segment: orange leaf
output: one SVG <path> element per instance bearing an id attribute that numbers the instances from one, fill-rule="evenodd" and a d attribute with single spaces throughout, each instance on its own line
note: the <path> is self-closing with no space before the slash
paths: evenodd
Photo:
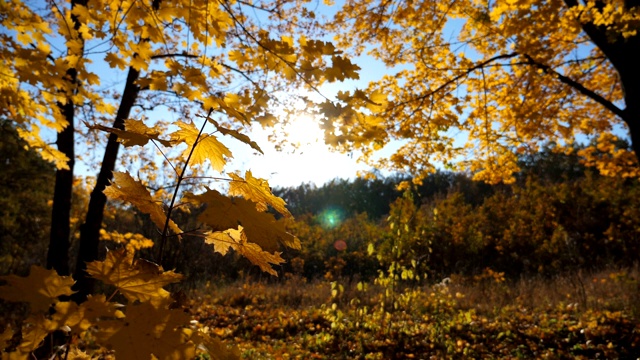
<path id="1" fill-rule="evenodd" d="M 151 219 L 159 229 L 163 229 L 166 219 L 166 215 L 160 203 L 154 200 L 147 189 L 141 182 L 137 181 L 130 176 L 128 172 L 124 173 L 120 172 L 113 172 L 114 179 L 110 186 L 106 187 L 103 192 L 107 197 L 124 201 L 129 202 L 142 212 L 150 215 Z M 182 233 L 181 229 L 171 219 L 168 226 L 174 233 L 178 234 Z"/>
<path id="2" fill-rule="evenodd" d="M 253 264 L 259 266 L 261 270 L 277 277 L 277 272 L 272 268 L 271 264 L 278 265 L 286 261 L 281 257 L 279 252 L 270 253 L 265 251 L 257 244 L 248 242 L 248 241 L 242 226 L 238 226 L 238 230 L 230 229 L 220 232 L 210 232 L 206 234 L 205 242 L 214 245 L 214 251 L 218 252 L 224 255 L 227 253 L 229 248 L 232 248 L 245 257 Z"/>
<path id="3" fill-rule="evenodd" d="M 147 301 L 156 300 L 159 298 L 166 298 L 170 295 L 168 291 L 164 290 L 162 287 L 168 284 L 180 281 L 183 276 L 172 271 L 164 271 L 162 267 L 151 262 L 141 259 L 134 259 L 132 253 L 128 253 L 123 249 L 113 251 L 108 251 L 105 261 L 96 261 L 88 263 L 86 271 L 93 277 L 107 284 L 113 285 L 129 300 Z"/>
<path id="4" fill-rule="evenodd" d="M 251 171 L 245 171 L 245 179 L 243 179 L 238 175 L 231 173 L 227 174 L 234 180 L 230 183 L 229 190 L 229 194 L 235 196 L 241 196 L 258 204 L 256 205 L 257 211 L 267 211 L 267 205 L 271 206 L 277 211 L 288 218 L 292 216 L 286 207 L 286 204 L 284 200 L 272 194 L 271 190 L 267 181 L 263 179 L 253 177 Z"/>
<path id="5" fill-rule="evenodd" d="M 184 152 L 182 157 L 186 158 L 191 151 L 191 148 L 196 145 L 191 158 L 191 163 L 195 165 L 202 164 L 208 159 L 215 171 L 222 171 L 226 163 L 226 158 L 232 158 L 232 153 L 225 145 L 221 143 L 213 136 L 206 134 L 201 134 L 199 139 L 199 130 L 191 123 L 178 122 L 177 125 L 182 129 L 171 134 L 172 141 L 187 143 L 188 147 Z"/>
<path id="6" fill-rule="evenodd" d="M 0 287 L 0 297 L 6 300 L 20 302 L 29 302 L 32 312 L 47 311 L 51 305 L 57 303 L 59 296 L 73 294 L 71 287 L 75 282 L 71 277 L 63 276 L 59 276 L 55 270 L 48 270 L 35 265 L 31 267 L 29 276 L 25 277 L 19 277 L 15 275 L 0 276 L 0 280 L 4 280 L 8 283 Z"/>

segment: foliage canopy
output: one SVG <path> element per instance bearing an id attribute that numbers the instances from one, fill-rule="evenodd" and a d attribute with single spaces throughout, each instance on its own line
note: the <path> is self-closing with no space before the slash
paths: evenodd
<path id="1" fill-rule="evenodd" d="M 629 54 L 640 46 L 639 24 L 640 9 L 635 2 L 615 0 L 582 1 L 576 0 L 556 1 L 508 0 L 486 1 L 407 1 L 347 0 L 328 27 L 338 32 L 339 44 L 357 54 L 367 53 L 393 69 L 390 73 L 370 83 L 367 91 L 343 92 L 336 103 L 326 102 L 319 111 L 332 116 L 324 122 L 327 141 L 346 150 L 355 148 L 363 151 L 365 159 L 373 163 L 372 154 L 394 139 L 404 143 L 394 154 L 379 162 L 380 166 L 405 171 L 418 176 L 417 182 L 443 163 L 454 169 L 472 170 L 475 179 L 495 183 L 500 181 L 513 182 L 519 154 L 536 153 L 544 144 L 555 143 L 558 151 L 572 152 L 572 145 L 585 137 L 598 140 L 580 154 L 604 174 L 634 177 L 638 175 L 637 161 L 633 153 L 615 145 L 619 134 L 628 130 L 637 154 L 640 148 L 639 71 Z"/>
<path id="2" fill-rule="evenodd" d="M 137 1 L 114 1 L 91 0 L 55 1 L 43 7 L 14 0 L 0 4 L 2 35 L 0 39 L 2 63 L 0 85 L 2 100 L 0 115 L 10 118 L 18 124 L 20 135 L 46 159 L 53 161 L 60 168 L 66 168 L 70 159 L 41 137 L 45 128 L 60 132 L 69 125 L 70 120 L 63 105 L 73 104 L 72 110 L 91 126 L 110 126 L 124 97 L 134 102 L 135 114 L 131 120 L 126 114 L 122 121 L 141 130 L 147 125 L 140 121 L 149 118 L 148 111 L 161 107 L 183 119 L 193 112 L 194 106 L 222 114 L 221 124 L 247 125 L 254 120 L 263 125 L 272 124 L 275 118 L 268 106 L 284 100 L 276 95 L 290 85 L 313 88 L 325 81 L 335 81 L 357 76 L 357 68 L 330 43 L 307 38 L 304 33 L 314 15 L 304 8 L 305 1 L 295 4 L 286 1 L 250 3 L 230 1 L 195 3 L 176 0 L 155 1 L 151 4 Z M 120 71 L 135 84 L 136 92 L 124 94 L 112 80 Z M 177 121 L 182 131 L 174 134 L 189 144 L 195 135 L 188 123 Z M 121 142 L 142 145 L 141 139 L 122 138 Z M 158 136 L 161 127 L 146 132 Z M 223 167 L 221 163 L 212 165 L 217 171 Z M 299 36 L 292 37 L 295 28 Z"/>

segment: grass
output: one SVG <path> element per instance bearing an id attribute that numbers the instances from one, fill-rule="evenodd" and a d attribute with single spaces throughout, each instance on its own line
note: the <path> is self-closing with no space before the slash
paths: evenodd
<path id="1" fill-rule="evenodd" d="M 203 285 L 186 296 L 182 302 L 197 320 L 202 330 L 216 335 L 227 343 L 236 345 L 245 359 L 575 359 L 640 359 L 640 270 L 636 267 L 627 269 L 612 269 L 595 272 L 574 272 L 550 278 L 528 277 L 513 281 L 505 280 L 501 274 L 488 270 L 475 277 L 453 275 L 434 284 L 386 287 L 374 283 L 364 284 L 346 279 L 309 281 L 289 273 L 280 281 L 254 282 L 247 280 L 221 286 Z M 25 314 L 24 305 L 0 303 L 2 324 L 15 323 Z"/>
<path id="2" fill-rule="evenodd" d="M 611 358 L 640 359 L 640 270 L 634 268 L 603 271 L 592 273 L 578 272 L 550 278 L 533 277 L 511 282 L 503 280 L 499 274 L 488 272 L 473 278 L 452 275 L 449 280 L 435 285 L 399 288 L 389 293 L 384 287 L 337 281 L 334 285 L 326 281 L 308 282 L 294 275 L 279 283 L 239 283 L 218 288 L 206 288 L 193 294 L 191 310 L 207 330 L 238 346 L 245 359 L 408 359 L 472 358 L 503 359 L 526 358 L 573 359 Z"/>

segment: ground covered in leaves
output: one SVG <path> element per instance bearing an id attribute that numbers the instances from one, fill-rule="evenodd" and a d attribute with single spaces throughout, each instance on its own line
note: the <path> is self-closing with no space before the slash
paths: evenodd
<path id="1" fill-rule="evenodd" d="M 640 357 L 640 283 L 637 271 L 610 271 L 591 275 L 574 274 L 552 279 L 532 279 L 509 282 L 498 278 L 466 279 L 454 277 L 435 285 L 385 288 L 371 284 L 344 281 L 308 283 L 294 275 L 281 284 L 247 283 L 219 288 L 210 287 L 196 293 L 191 301 L 191 311 L 207 330 L 238 346 L 244 358 L 261 359 L 411 359 L 471 358 L 511 359 L 516 358 L 583 359 L 636 359 Z"/>

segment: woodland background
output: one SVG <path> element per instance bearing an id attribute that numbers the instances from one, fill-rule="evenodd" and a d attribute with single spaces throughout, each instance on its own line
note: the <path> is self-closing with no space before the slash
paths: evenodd
<path id="1" fill-rule="evenodd" d="M 555 359 L 640 358 L 640 166 L 640 68 L 632 55 L 640 46 L 640 4 L 637 0 L 555 1 L 522 0 L 464 1 L 325 0 L 192 1 L 176 0 L 9 0 L 0 2 L 0 351 L 3 359 L 333 359 L 550 358 Z M 337 152 L 354 156 L 373 170 L 355 181 L 335 180 L 324 185 L 274 189 L 261 174 L 230 168 L 232 157 L 247 154 L 227 146 L 232 141 L 254 154 L 265 153 L 249 132 L 259 126 L 270 132 L 275 147 L 305 151 L 290 129 L 304 114 L 318 125 L 325 144 Z M 350 86 L 363 74 L 371 75 L 360 88 Z M 79 163 L 88 166 L 93 177 L 77 171 Z M 379 73 L 366 59 L 384 67 Z"/>
<path id="2" fill-rule="evenodd" d="M 522 171 L 513 185 L 491 185 L 473 181 L 467 174 L 440 171 L 427 178 L 422 185 L 403 192 L 396 189 L 405 177 L 348 180 L 336 179 L 319 187 L 309 184 L 291 188 L 274 188 L 274 194 L 284 199 L 295 219 L 281 219 L 288 231 L 298 236 L 304 245 L 300 251 L 288 249 L 283 255 L 287 262 L 275 268 L 280 276 L 294 272 L 309 280 L 340 277 L 370 281 L 394 261 L 411 268 L 427 282 L 438 281 L 453 274 L 471 276 L 480 274 L 486 269 L 502 273 L 510 279 L 540 275 L 549 277 L 566 272 L 585 271 L 619 267 L 628 268 L 637 263 L 640 246 L 637 225 L 640 221 L 640 189 L 636 180 L 602 176 L 583 165 L 578 156 L 558 154 L 548 148 L 537 155 L 521 158 Z M 27 274 L 31 264 L 41 264 L 46 254 L 50 215 L 49 200 L 52 194 L 53 167 L 34 154 L 23 149 L 23 144 L 8 122 L 3 122 L 2 160 L 11 166 L 3 173 L 2 202 L 2 249 L 0 266 L 3 273 Z M 241 257 L 225 256 L 214 252 L 199 238 L 186 235 L 183 242 L 172 244 L 162 267 L 185 274 L 186 282 L 196 287 L 205 282 L 223 283 L 236 280 L 241 276 L 253 279 L 268 278 Z M 110 202 L 101 232 L 102 250 L 117 246 L 119 238 L 111 239 L 112 233 L 128 236 L 138 233 L 151 240 L 159 234 L 148 215 L 117 202 Z M 76 225 L 87 204 L 87 187 L 93 179 L 89 177 L 76 179 L 72 223 Z M 196 229 L 199 225 L 195 220 L 203 208 L 193 207 L 177 211 L 175 220 L 183 229 Z M 341 249 L 337 242 L 344 242 L 347 248 Z"/>
<path id="3" fill-rule="evenodd" d="M 638 258 L 640 243 L 636 224 L 640 223 L 640 185 L 637 180 L 605 177 L 582 165 L 579 158 L 546 150 L 533 157 L 523 157 L 517 181 L 510 185 L 491 185 L 473 181 L 464 173 L 437 172 L 413 190 L 397 191 L 397 185 L 406 178 L 335 180 L 320 187 L 305 184 L 292 188 L 276 188 L 273 193 L 286 200 L 296 220 L 282 218 L 288 231 L 298 235 L 303 245 L 301 251 L 288 250 L 282 256 L 287 262 L 275 268 L 279 277 L 268 276 L 238 254 L 219 255 L 199 237 L 185 236 L 181 243 L 171 244 L 162 266 L 184 274 L 186 279 L 171 289 L 182 298 L 182 305 L 219 337 L 240 347 L 242 356 L 248 358 L 425 358 L 429 356 L 467 356 L 589 358 L 596 356 L 632 358 L 640 352 L 637 320 L 640 313 Z M 53 167 L 23 147 L 10 124 L 5 121 L 0 156 L 10 169 L 1 175 L 8 186 L 2 188 L 2 272 L 27 275 L 31 264 L 43 264 L 46 254 Z M 101 251 L 118 248 L 140 234 L 151 239 L 159 235 L 149 216 L 115 201 L 109 203 L 101 237 Z M 88 178 L 76 182 L 73 213 L 82 214 L 86 206 Z M 193 220 L 202 209 L 197 207 L 177 212 L 174 219 L 184 230 L 199 226 Z M 3 307 L 14 314 L 3 318 L 3 325 L 18 324 L 22 317 L 13 304 L 5 303 Z"/>

